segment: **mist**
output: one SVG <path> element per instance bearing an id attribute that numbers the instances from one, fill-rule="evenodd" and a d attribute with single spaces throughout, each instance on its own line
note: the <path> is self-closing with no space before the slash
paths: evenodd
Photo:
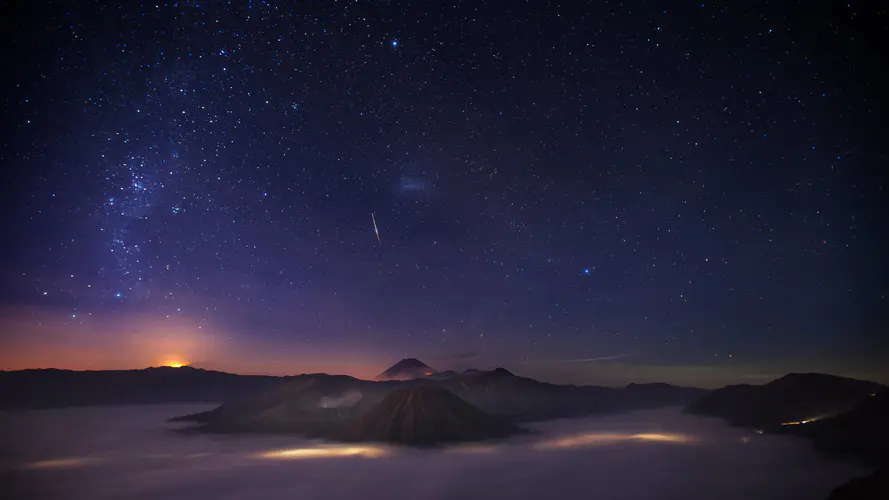
<path id="1" fill-rule="evenodd" d="M 0 412 L 0 498 L 112 499 L 120 498 L 176 500 L 198 498 L 231 499 L 386 499 L 394 497 L 437 499 L 505 498 L 614 499 L 824 499 L 835 486 L 868 470 L 854 465 L 833 461 L 814 453 L 806 442 L 792 437 L 766 436 L 727 426 L 718 420 L 682 415 L 677 408 L 580 419 L 551 421 L 528 426 L 533 432 L 504 442 L 422 450 L 372 445 L 340 445 L 283 436 L 218 436 L 181 433 L 167 418 L 212 408 L 205 405 L 159 405 Z M 348 404 L 350 398 L 330 402 Z"/>
<path id="2" fill-rule="evenodd" d="M 320 401 L 319 406 L 323 408 L 331 408 L 350 407 L 356 405 L 362 399 L 363 395 L 360 391 L 350 390 L 352 391 L 346 391 L 339 395 L 322 397 Z"/>

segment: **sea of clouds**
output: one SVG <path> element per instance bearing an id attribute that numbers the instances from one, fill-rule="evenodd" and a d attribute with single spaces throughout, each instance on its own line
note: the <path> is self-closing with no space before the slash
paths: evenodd
<path id="1" fill-rule="evenodd" d="M 869 471 L 851 464 L 833 461 L 814 453 L 806 442 L 793 437 L 766 436 L 726 426 L 720 420 L 689 416 L 672 409 L 543 422 L 530 426 L 532 433 L 499 443 L 426 450 L 324 443 L 283 436 L 211 436 L 178 432 L 166 418 L 205 410 L 207 406 L 160 405 L 0 412 L 0 499 L 158 499 L 171 500 L 209 498 L 221 500 L 288 499 L 311 500 L 417 498 L 424 499 L 592 499 L 825 499 L 833 487 Z"/>

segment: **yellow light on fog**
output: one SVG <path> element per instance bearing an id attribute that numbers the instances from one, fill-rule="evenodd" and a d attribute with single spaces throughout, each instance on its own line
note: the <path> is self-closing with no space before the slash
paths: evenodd
<path id="1" fill-rule="evenodd" d="M 324 446 L 326 447 L 304 448 L 297 448 L 272 451 L 261 454 L 260 457 L 270 459 L 310 459 L 340 457 L 351 456 L 359 456 L 367 458 L 376 458 L 387 454 L 387 450 L 381 447 L 367 446 Z"/>
<path id="2" fill-rule="evenodd" d="M 647 442 L 680 443 L 691 443 L 697 440 L 692 436 L 681 434 L 643 433 L 634 434 L 614 433 L 583 433 L 540 442 L 535 445 L 535 449 L 553 449 L 581 447 L 622 442 Z"/>

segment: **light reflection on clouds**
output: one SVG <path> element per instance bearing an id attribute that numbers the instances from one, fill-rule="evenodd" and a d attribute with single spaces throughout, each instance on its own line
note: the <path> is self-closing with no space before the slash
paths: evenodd
<path id="1" fill-rule="evenodd" d="M 533 447 L 539 450 L 547 450 L 582 447 L 617 443 L 622 442 L 654 442 L 684 444 L 692 443 L 698 440 L 694 437 L 686 434 L 666 433 L 582 433 L 537 442 Z"/>
<path id="2" fill-rule="evenodd" d="M 293 436 L 219 436 L 157 432 L 164 419 L 207 408 L 160 406 L 146 407 L 78 409 L 0 414 L 4 427 L 18 430 L 0 438 L 0 478 L 5 471 L 15 476 L 26 498 L 67 498 L 71 500 L 131 497 L 136 490 L 140 497 L 189 500 L 219 493 L 232 500 L 251 500 L 258 496 L 270 500 L 344 500 L 360 497 L 366 500 L 390 499 L 394 480 L 405 495 L 429 499 L 456 498 L 509 498 L 515 500 L 535 500 L 552 497 L 555 486 L 559 500 L 588 500 L 592 480 L 598 497 L 630 499 L 666 498 L 740 500 L 782 500 L 788 498 L 826 498 L 833 487 L 869 470 L 817 457 L 805 441 L 790 437 L 761 435 L 724 425 L 721 421 L 688 416 L 672 409 L 527 424 L 530 432 L 505 441 L 473 443 L 426 450 L 366 443 L 354 444 L 313 441 Z M 738 442 L 747 435 L 750 443 Z"/>
<path id="3" fill-rule="evenodd" d="M 681 444 L 695 443 L 698 439 L 690 435 L 673 433 L 626 433 L 605 432 L 601 433 L 581 433 L 527 443 L 531 450 L 555 450 L 603 445 L 624 442 L 646 443 L 651 442 Z M 357 445 L 318 444 L 310 446 L 278 449 L 255 453 L 251 457 L 272 460 L 306 460 L 345 457 L 380 458 L 396 455 L 398 449 L 380 445 Z M 104 459 L 93 457 L 69 457 L 42 460 L 29 463 L 24 467 L 32 469 L 78 468 L 102 463 Z M 452 445 L 441 450 L 448 453 L 467 454 L 492 454 L 502 449 L 496 445 L 491 443 Z M 201 458 L 211 456 L 211 453 L 202 452 L 183 455 L 178 455 L 167 453 L 153 453 L 140 455 L 144 459 L 164 459 L 168 460 Z"/>
<path id="4" fill-rule="evenodd" d="M 60 458 L 37 461 L 27 464 L 25 468 L 32 469 L 49 469 L 76 468 L 96 464 L 102 461 L 96 458 L 82 457 L 70 457 L 68 458 Z"/>
<path id="5" fill-rule="evenodd" d="M 378 458 L 389 454 L 390 450 L 386 448 L 378 446 L 346 446 L 331 445 L 325 446 L 285 449 L 266 452 L 259 455 L 260 458 L 285 460 L 292 459 L 308 459 L 327 458 L 357 456 L 368 458 Z"/>

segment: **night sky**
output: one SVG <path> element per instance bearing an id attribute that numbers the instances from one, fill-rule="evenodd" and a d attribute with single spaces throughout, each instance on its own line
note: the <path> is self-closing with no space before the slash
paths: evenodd
<path id="1" fill-rule="evenodd" d="M 242 373 L 288 374 L 321 371 L 369 377 L 404 356 L 418 357 L 439 369 L 504 366 L 515 372 L 557 382 L 616 384 L 658 380 L 703 386 L 760 381 L 791 371 L 821 371 L 885 380 L 889 318 L 885 115 L 887 12 L 880 2 L 762 3 L 376 1 L 151 3 L 87 1 L 68 3 L 20 2 L 5 21 L 4 44 L 11 58 L 4 70 L 2 162 L 4 242 L 0 267 L 0 368 L 136 368 L 175 361 Z"/>

